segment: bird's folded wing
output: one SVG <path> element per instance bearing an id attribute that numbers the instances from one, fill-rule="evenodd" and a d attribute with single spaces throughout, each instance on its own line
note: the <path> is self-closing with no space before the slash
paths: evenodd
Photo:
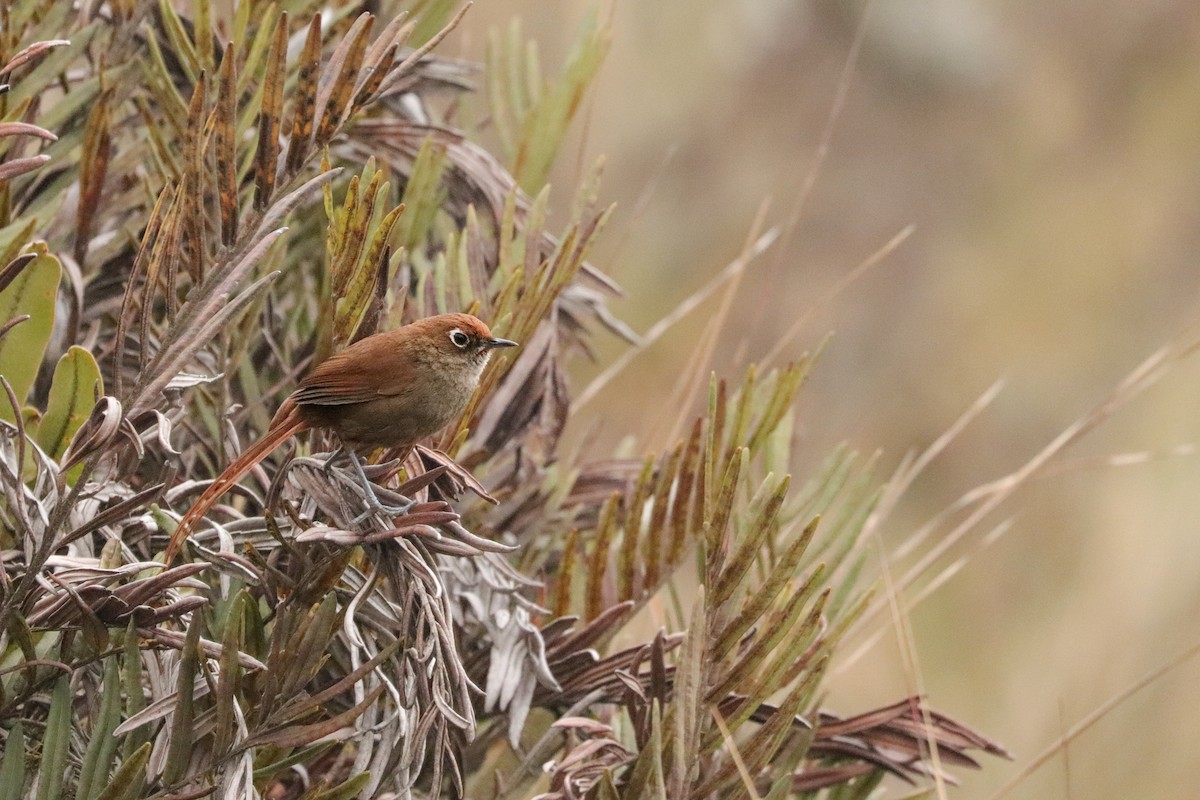
<path id="1" fill-rule="evenodd" d="M 347 405 L 368 402 L 380 397 L 377 388 L 367 383 L 347 380 L 345 376 L 332 376 L 327 380 L 308 384 L 300 387 L 293 393 L 292 398 L 298 405 Z"/>
<path id="2" fill-rule="evenodd" d="M 341 354 L 337 354 L 324 361 L 306 378 L 300 383 L 290 398 L 297 404 L 318 405 L 345 405 L 369 402 L 397 392 L 389 390 L 388 386 L 395 386 L 394 382 L 381 382 L 378 372 L 379 364 L 375 362 L 364 363 L 363 358 L 348 358 Z"/>
<path id="3" fill-rule="evenodd" d="M 300 384 L 292 394 L 292 398 L 296 403 L 315 405 L 351 405 L 355 403 L 369 403 L 381 397 L 400 395 L 413 381 L 412 369 L 407 360 L 397 356 L 397 350 L 381 332 L 379 337 L 368 337 L 321 362 Z"/>

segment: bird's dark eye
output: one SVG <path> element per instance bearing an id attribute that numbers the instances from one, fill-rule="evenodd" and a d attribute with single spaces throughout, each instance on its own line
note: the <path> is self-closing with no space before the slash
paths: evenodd
<path id="1" fill-rule="evenodd" d="M 466 348 L 470 341 L 469 337 L 460 330 L 455 329 L 450 332 L 449 336 L 452 343 L 457 347 L 461 349 Z"/>

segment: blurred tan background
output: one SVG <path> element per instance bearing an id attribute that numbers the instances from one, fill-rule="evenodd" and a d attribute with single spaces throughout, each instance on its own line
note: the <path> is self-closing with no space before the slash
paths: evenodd
<path id="1" fill-rule="evenodd" d="M 890 473 L 908 450 L 926 447 L 998 378 L 1006 382 L 997 400 L 917 482 L 883 530 L 891 549 L 962 493 L 1017 468 L 1078 417 L 1103 400 L 1127 372 L 1199 315 L 1200 253 L 1200 6 L 1191 1 L 876 0 L 827 158 L 788 241 L 748 269 L 712 365 L 731 376 L 768 351 L 800 315 L 811 314 L 793 356 L 835 333 L 804 394 L 797 450 L 801 474 L 844 439 L 863 451 L 882 449 L 881 474 Z M 956 575 L 911 612 L 921 682 L 934 706 L 996 738 L 1015 753 L 1014 763 L 988 761 L 950 796 L 984 799 L 1105 701 L 1200 640 L 1200 458 L 1171 452 L 1200 439 L 1200 362 L 1193 357 L 1064 455 L 1075 466 L 1028 485 L 938 565 L 971 555 Z M 630 292 L 614 308 L 642 332 L 736 257 L 763 198 L 771 198 L 771 223 L 791 215 L 814 161 L 862 12 L 862 3 L 788 0 L 624 0 L 607 7 L 615 28 L 611 52 L 556 173 L 561 206 L 582 162 L 608 156 L 603 195 L 620 206 L 596 260 Z M 1023 798 L 1195 797 L 1200 776 L 1200 658 L 1185 663 L 1116 709 L 1007 796 Z M 678 369 L 718 304 L 711 302 L 643 355 L 590 406 L 596 446 L 607 453 L 626 434 L 646 435 L 657 418 L 646 409 L 673 392 Z M 520 14 L 548 69 L 558 67 L 591 0 L 483 0 L 443 53 L 481 59 L 487 29 Z M 832 681 L 828 706 L 848 714 L 896 699 L 915 686 L 890 635 Z M 821 299 L 848 273 L 908 225 L 916 230 L 887 260 L 829 302 Z M 1148 451 L 1155 456 L 1139 466 L 1104 465 L 1109 455 Z M 1012 527 L 992 545 L 981 543 L 1005 519 Z M 604 362 L 622 352 L 619 342 L 603 339 Z M 584 366 L 575 378 L 577 391 L 598 371 Z M 885 615 L 869 628 L 892 628 Z"/>

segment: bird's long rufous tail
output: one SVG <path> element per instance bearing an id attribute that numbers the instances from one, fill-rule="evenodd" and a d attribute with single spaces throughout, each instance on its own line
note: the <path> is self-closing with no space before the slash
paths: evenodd
<path id="1" fill-rule="evenodd" d="M 190 534 L 193 527 L 236 482 L 271 453 L 284 441 L 295 434 L 308 428 L 309 424 L 300 417 L 299 410 L 289 398 L 277 412 L 267 432 L 256 442 L 248 448 L 220 474 L 192 505 L 180 522 L 170 541 L 164 560 L 168 567 L 179 549 Z"/>

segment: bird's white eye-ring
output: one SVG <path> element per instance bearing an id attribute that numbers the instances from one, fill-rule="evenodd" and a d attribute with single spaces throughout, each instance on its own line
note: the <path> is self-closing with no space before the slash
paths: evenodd
<path id="1" fill-rule="evenodd" d="M 469 337 L 465 333 L 458 329 L 455 329 L 450 332 L 449 337 L 452 343 L 457 347 L 461 349 L 466 348 L 470 341 Z"/>

